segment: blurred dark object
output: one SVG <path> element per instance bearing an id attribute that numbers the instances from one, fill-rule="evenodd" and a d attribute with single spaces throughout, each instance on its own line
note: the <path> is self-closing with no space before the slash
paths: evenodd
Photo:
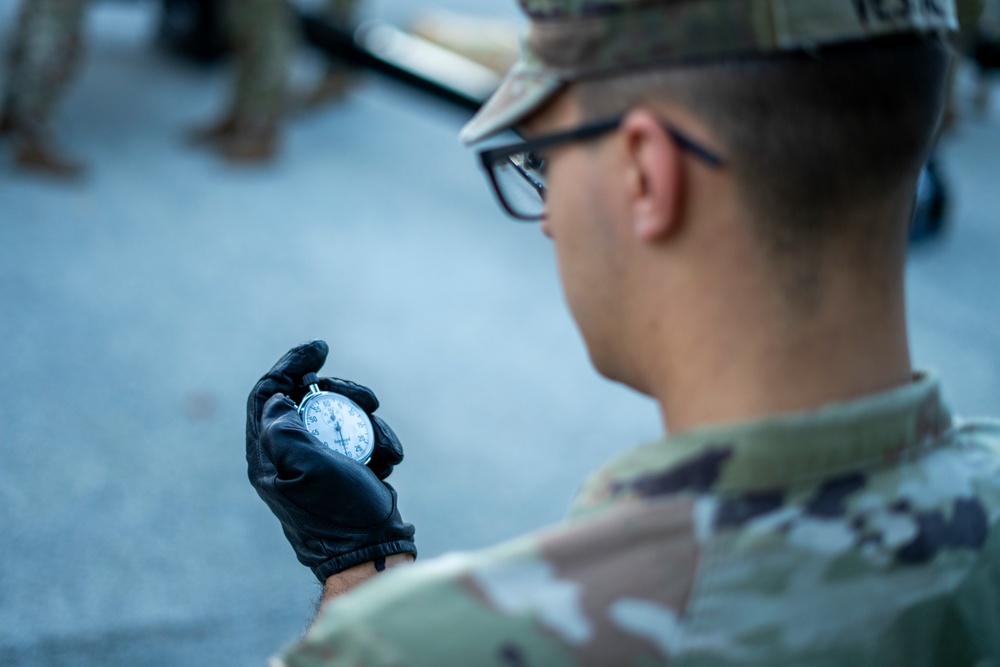
<path id="1" fill-rule="evenodd" d="M 205 63 L 210 63 L 218 60 L 228 52 L 229 48 L 222 25 L 221 6 L 220 0 L 162 0 L 158 37 L 162 44 L 169 50 L 186 58 Z"/>
<path id="2" fill-rule="evenodd" d="M 991 38 L 985 35 L 980 35 L 973 48 L 972 59 L 978 69 L 984 73 L 990 70 L 1000 70 L 1000 41 Z"/>
<path id="3" fill-rule="evenodd" d="M 499 84 L 500 76 L 488 68 L 448 49 L 384 23 L 368 23 L 353 31 L 334 25 L 325 18 L 297 11 L 306 42 L 330 58 L 358 67 L 373 70 L 469 110 L 476 110 Z M 228 49 L 221 23 L 221 0 L 163 0 L 159 33 L 163 46 L 180 56 L 204 63 L 213 62 L 225 55 Z"/>
<path id="4" fill-rule="evenodd" d="M 948 192 L 946 184 L 942 178 L 940 168 L 933 154 L 922 171 L 919 179 L 913 217 L 910 229 L 910 240 L 914 242 L 926 240 L 939 235 L 945 229 L 948 211 Z"/>
<path id="5" fill-rule="evenodd" d="M 988 28 L 978 30 L 969 55 L 976 72 L 977 86 L 973 101 L 977 113 L 983 118 L 987 115 L 990 104 L 990 90 L 993 78 L 1000 69 L 1000 26 L 993 25 L 984 21 Z"/>
<path id="6" fill-rule="evenodd" d="M 992 77 L 1000 70 L 1000 0 L 980 0 L 978 7 L 981 11 L 975 12 L 970 9 L 967 16 L 961 22 L 961 30 L 953 37 L 952 42 L 961 61 L 965 62 L 971 67 L 974 80 L 974 88 L 972 98 L 972 106 L 975 113 L 981 119 L 987 117 L 990 104 Z M 960 105 L 956 104 L 955 77 L 953 73 L 951 97 L 945 125 L 946 129 L 953 125 Z"/>
<path id="7" fill-rule="evenodd" d="M 85 173 L 83 164 L 63 153 L 52 131 L 52 119 L 58 105 L 64 98 L 67 88 L 74 79 L 83 60 L 84 42 L 83 34 L 86 6 L 86 0 L 22 0 L 14 29 L 6 49 L 6 68 L 4 86 L 0 100 L 0 135 L 10 136 L 15 167 L 20 170 L 61 179 L 78 179 Z"/>

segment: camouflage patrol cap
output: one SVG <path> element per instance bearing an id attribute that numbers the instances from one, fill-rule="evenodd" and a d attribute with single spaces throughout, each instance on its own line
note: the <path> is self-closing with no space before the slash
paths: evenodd
<path id="1" fill-rule="evenodd" d="M 518 0 L 531 23 L 522 41 L 522 56 L 487 103 L 463 129 L 459 138 L 469 145 L 511 127 L 534 112 L 568 83 L 631 69 L 817 48 L 826 45 L 867 40 L 892 34 L 946 32 L 958 29 L 955 0 Z"/>

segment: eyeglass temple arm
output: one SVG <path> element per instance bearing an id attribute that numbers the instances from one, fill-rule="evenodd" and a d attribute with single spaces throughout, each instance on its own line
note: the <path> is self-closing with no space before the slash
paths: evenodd
<path id="1" fill-rule="evenodd" d="M 680 146 L 698 157 L 713 167 L 719 167 L 724 164 L 723 160 L 713 152 L 690 139 L 678 130 L 669 125 L 664 122 L 663 127 Z"/>

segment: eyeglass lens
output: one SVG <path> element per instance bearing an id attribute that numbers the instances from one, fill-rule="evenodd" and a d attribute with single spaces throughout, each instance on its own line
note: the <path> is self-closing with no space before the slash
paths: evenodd
<path id="1" fill-rule="evenodd" d="M 545 162 L 530 152 L 499 157 L 491 163 L 491 169 L 498 189 L 505 203 L 515 212 L 526 217 L 538 217 L 544 212 L 546 179 L 545 178 Z"/>

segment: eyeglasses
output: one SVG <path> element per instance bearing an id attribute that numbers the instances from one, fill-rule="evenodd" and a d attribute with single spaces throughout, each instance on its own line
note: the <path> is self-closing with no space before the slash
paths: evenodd
<path id="1" fill-rule="evenodd" d="M 573 130 L 513 144 L 481 150 L 479 154 L 480 161 L 488 176 L 494 191 L 501 205 L 508 214 L 521 221 L 537 221 L 545 218 L 546 180 L 546 162 L 543 152 L 560 144 L 591 139 L 618 128 L 623 120 L 622 116 L 595 122 Z M 724 163 L 719 156 L 690 139 L 670 124 L 661 121 L 662 127 L 681 148 L 691 153 L 712 167 L 721 167 Z"/>

